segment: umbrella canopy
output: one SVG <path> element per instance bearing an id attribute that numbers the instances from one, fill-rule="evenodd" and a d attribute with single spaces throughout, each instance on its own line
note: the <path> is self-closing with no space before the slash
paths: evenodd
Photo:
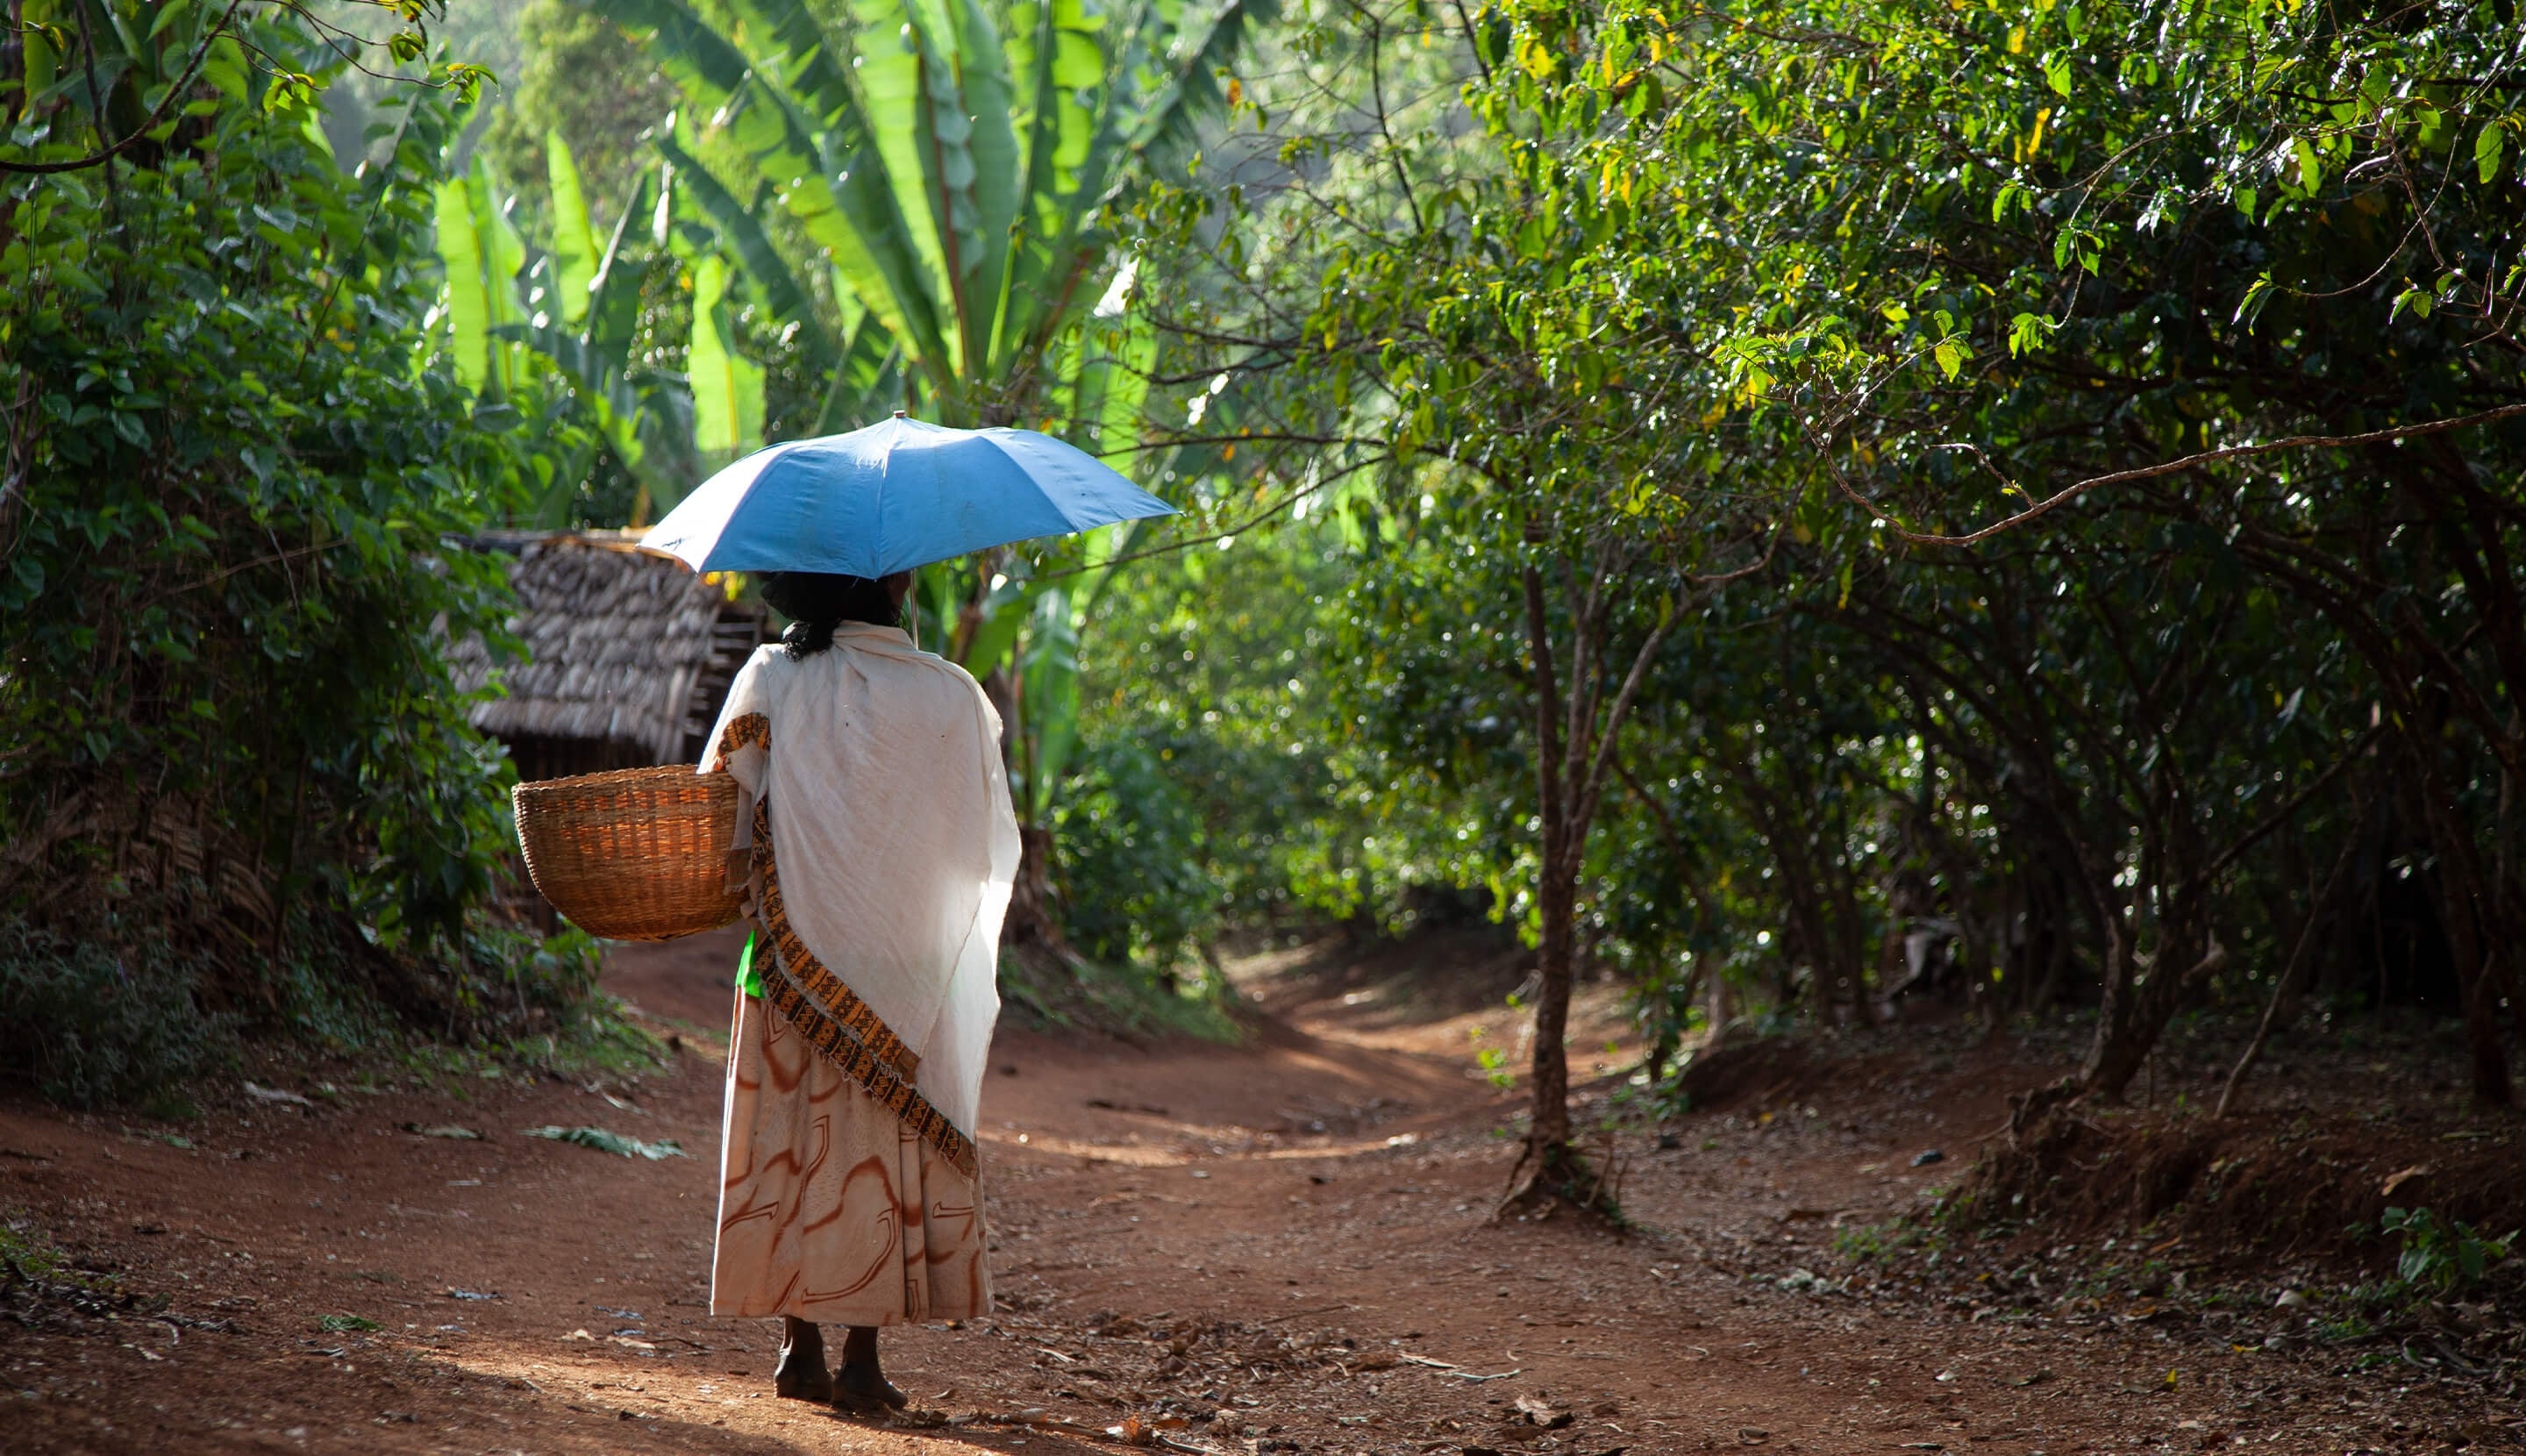
<path id="1" fill-rule="evenodd" d="M 1019 540 L 1070 533 L 1126 520 L 1174 514 L 1171 508 L 1082 450 L 1038 431 L 999 427 L 965 431 L 898 416 L 849 433 L 776 444 L 730 466 L 703 482 L 642 538 L 641 544 L 673 553 L 699 571 L 797 571 L 876 577 Z"/>

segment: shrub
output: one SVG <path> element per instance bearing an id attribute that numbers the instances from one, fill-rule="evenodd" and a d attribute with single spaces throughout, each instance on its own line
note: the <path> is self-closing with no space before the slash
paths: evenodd
<path id="1" fill-rule="evenodd" d="M 0 1064 L 26 1069 L 40 1091 L 56 1102 L 78 1107 L 142 1100 L 177 1079 L 203 1072 L 225 1055 L 232 1030 L 231 1018 L 205 1013 L 192 992 L 197 970 L 163 940 L 141 936 L 120 950 L 101 939 L 75 940 L 27 924 L 0 922 Z"/>
<path id="2" fill-rule="evenodd" d="M 2444 1295 L 2462 1292 L 2481 1280 L 2491 1264 L 2506 1258 L 2518 1234 L 2487 1239 L 2469 1223 L 2444 1219 L 2427 1207 L 2408 1209 L 2389 1207 L 2382 1221 L 2383 1230 L 2400 1235 L 2402 1246 L 2398 1262 L 2398 1276 L 2406 1285 Z"/>
<path id="3" fill-rule="evenodd" d="M 201 1067 L 227 1013 L 352 1035 L 366 996 L 436 1030 L 471 1026 L 516 976 L 479 953 L 532 954 L 533 938 L 486 932 L 480 915 L 508 848 L 505 754 L 471 729 L 443 649 L 454 635 L 502 635 L 510 595 L 500 563 L 460 543 L 522 500 L 537 464 L 508 406 L 479 406 L 443 368 L 421 368 L 438 287 L 430 235 L 435 182 L 469 109 L 448 91 L 412 86 L 392 100 L 384 152 L 355 176 L 333 161 L 303 91 L 265 69 L 211 69 L 179 125 L 96 170 L 0 176 L 0 402 L 11 422 L 0 480 L 0 1035 L 34 1049 L 45 1087 L 74 1101 L 115 1097 Z M 90 135 L 62 91 L 19 121 L 18 140 Z M 265 51 L 329 59 L 285 18 L 255 30 Z"/>

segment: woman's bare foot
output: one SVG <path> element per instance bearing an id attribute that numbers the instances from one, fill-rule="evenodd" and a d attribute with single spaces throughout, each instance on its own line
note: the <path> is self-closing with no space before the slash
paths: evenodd
<path id="1" fill-rule="evenodd" d="M 776 1393 L 779 1397 L 829 1403 L 836 1398 L 836 1384 L 826 1364 L 820 1326 L 784 1316 L 784 1337 L 775 1375 Z"/>
<path id="2" fill-rule="evenodd" d="M 906 1407 L 909 1403 L 907 1396 L 887 1381 L 876 1366 L 845 1365 L 837 1372 L 834 1381 L 834 1393 L 832 1401 L 836 1407 L 855 1414 L 877 1415 Z"/>
<path id="3" fill-rule="evenodd" d="M 907 1407 L 910 1400 L 884 1377 L 877 1350 L 877 1329 L 873 1327 L 849 1327 L 846 1336 L 841 1366 L 834 1380 L 834 1403 L 839 1408 L 857 1414 L 875 1415 Z"/>

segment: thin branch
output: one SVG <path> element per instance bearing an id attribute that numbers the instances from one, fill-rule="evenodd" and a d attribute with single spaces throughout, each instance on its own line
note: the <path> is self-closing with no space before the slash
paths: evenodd
<path id="1" fill-rule="evenodd" d="M 2298 435 L 2256 444 L 2230 446 L 2083 479 L 2003 520 L 1961 535 L 1912 531 L 1888 515 L 1885 507 L 1856 492 L 1837 465 L 1828 465 L 1838 492 L 1885 523 L 1886 528 L 1912 545 L 1971 546 L 2048 514 L 2097 488 L 2164 476 L 2215 463 L 2299 449 L 2347 448 L 2426 436 L 2526 415 L 2526 403 L 2518 403 L 2471 415 L 2347 435 Z M 2012 481 L 2008 487 L 2032 496 Z"/>
<path id="2" fill-rule="evenodd" d="M 1614 702 L 1608 708 L 1593 763 L 1590 767 L 1568 815 L 1578 831 L 1574 836 L 1584 842 L 1584 830 L 1600 796 L 1607 768 L 1615 759 L 1621 728 L 1661 643 L 1675 622 L 1682 617 L 1691 595 L 1690 583 L 1680 584 L 1675 600 L 1641 646 Z"/>
<path id="3" fill-rule="evenodd" d="M 1102 561 L 1041 574 L 1030 578 L 1038 581 L 1058 579 L 1222 540 L 1247 531 L 1287 510 L 1299 501 L 1326 488 L 1351 474 L 1382 462 L 1385 456 L 1356 463 L 1313 483 L 1296 488 L 1278 501 L 1228 528 L 1203 536 L 1172 542 L 1115 556 Z"/>
<path id="4" fill-rule="evenodd" d="M 159 104 L 138 127 L 119 141 L 88 157 L 56 163 L 22 163 L 0 158 L 0 172 L 27 175 L 54 175 L 102 166 L 142 139 L 162 123 L 169 111 L 179 100 L 204 64 L 212 48 L 245 0 L 233 0 L 192 54 L 183 73 L 168 89 Z M 101 132 L 104 112 L 96 97 L 93 76 L 93 37 L 87 38 L 85 48 L 89 53 L 91 105 L 96 108 Z"/>
<path id="5" fill-rule="evenodd" d="M 2335 763 L 2241 837 L 2231 843 L 2218 857 L 2192 878 L 2186 888 L 2197 889 L 2207 885 L 2270 833 L 2289 822 L 2301 807 L 2368 750 L 2384 731 L 2382 724 L 2365 730 Z"/>

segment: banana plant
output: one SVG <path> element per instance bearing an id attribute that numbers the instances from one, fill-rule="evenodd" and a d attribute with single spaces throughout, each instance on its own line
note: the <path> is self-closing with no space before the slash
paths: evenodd
<path id="1" fill-rule="evenodd" d="M 468 388 L 503 399 L 517 390 L 523 347 L 508 334 L 530 318 L 517 290 L 517 279 L 528 264 L 527 246 L 500 201 L 500 188 L 486 159 L 477 155 L 469 172 L 441 181 L 436 194 L 437 246 L 445 276 L 443 310 L 449 332 L 448 350 L 458 380 Z"/>
<path id="2" fill-rule="evenodd" d="M 762 446 L 765 406 L 765 372 L 761 366 L 743 357 L 736 348 L 730 297 L 730 270 L 725 258 L 715 252 L 698 259 L 693 268 L 693 325 L 686 371 L 693 400 L 694 443 L 704 469 L 712 472 Z"/>
<path id="3" fill-rule="evenodd" d="M 557 130 L 546 137 L 553 219 L 550 247 L 531 248 L 518 233 L 486 163 L 441 186 L 437 247 L 446 281 L 444 346 L 461 381 L 496 400 L 516 391 L 529 370 L 549 370 L 565 377 L 607 447 L 641 486 L 635 515 L 663 513 L 714 468 L 762 443 L 763 371 L 737 351 L 728 303 L 730 268 L 725 259 L 673 230 L 672 169 L 641 176 L 601 249 L 573 154 Z M 693 275 L 696 308 L 685 377 L 635 369 L 645 261 L 633 256 L 640 236 L 634 227 L 661 195 L 670 197 L 656 241 L 667 243 Z M 541 526 L 563 525 L 584 461 L 560 472 L 533 515 Z"/>
<path id="4" fill-rule="evenodd" d="M 837 293 L 876 321 L 903 357 L 907 406 L 943 424 L 1026 423 L 1076 435 L 1104 421 L 1079 418 L 1082 353 L 1065 342 L 1097 298 L 1111 245 L 1093 222 L 1121 185 L 1182 154 L 1218 92 L 1214 75 L 1275 0 L 1233 0 L 1196 22 L 1193 6 L 1150 5 L 1109 17 L 1077 0 L 852 0 L 853 35 L 832 34 L 803 0 L 730 0 L 747 44 L 714 27 L 683 0 L 577 0 L 633 34 L 727 144 L 740 177 L 694 198 L 735 250 L 769 307 L 803 329 L 813 322 L 812 295 L 776 251 L 743 240 L 766 234 L 764 208 L 783 207 L 834 270 Z"/>

